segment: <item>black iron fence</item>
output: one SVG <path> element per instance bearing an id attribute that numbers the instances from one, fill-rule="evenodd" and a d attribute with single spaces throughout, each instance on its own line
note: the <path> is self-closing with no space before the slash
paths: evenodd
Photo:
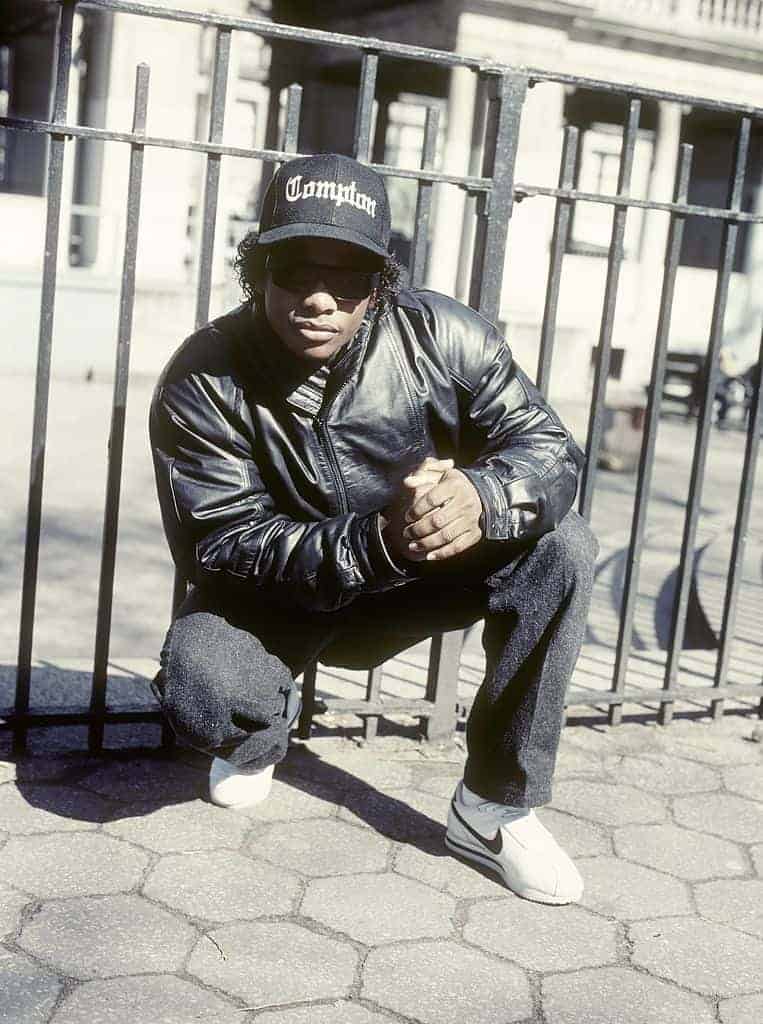
<path id="1" fill-rule="evenodd" d="M 630 209 L 660 210 L 670 215 L 662 289 L 638 471 L 613 672 L 609 691 L 572 688 L 568 704 L 607 707 L 609 722 L 618 723 L 626 698 L 626 675 L 632 651 L 634 617 L 677 272 L 686 218 L 708 218 L 723 225 L 703 385 L 698 401 L 697 424 L 664 676 L 659 686 L 638 689 L 638 702 L 656 704 L 660 722 L 668 724 L 676 701 L 688 695 L 677 674 L 684 635 L 724 321 L 740 226 L 763 223 L 763 216 L 742 209 L 752 126 L 763 118 L 762 109 L 538 70 L 495 64 L 449 52 L 227 16 L 170 9 L 121 0 L 60 0 L 54 94 L 50 121 L 0 117 L 4 130 L 40 133 L 49 138 L 46 229 L 15 706 L 0 710 L 0 727 L 13 729 L 15 751 L 23 751 L 30 726 L 87 724 L 92 750 L 101 749 L 105 723 L 158 721 L 158 712 L 137 707 L 114 710 L 107 707 L 107 680 L 144 154 L 147 147 L 175 148 L 207 155 L 195 319 L 196 327 L 208 321 L 222 159 L 235 156 L 274 165 L 297 154 L 301 91 L 299 84 L 289 86 L 284 130 L 278 148 L 249 149 L 222 144 L 232 33 L 254 33 L 263 38 L 339 48 L 357 55 L 360 66 L 352 154 L 364 163 L 371 160 L 373 108 L 380 60 L 467 70 L 478 78 L 485 115 L 479 174 L 453 174 L 434 168 L 439 109 L 428 109 L 419 170 L 374 163 L 382 176 L 413 179 L 418 191 L 411 246 L 410 279 L 415 286 L 424 280 L 434 187 L 440 182 L 456 187 L 476 202 L 469 303 L 491 319 L 498 319 L 509 225 L 514 202 L 540 196 L 554 200 L 555 212 L 536 377 L 540 390 L 547 394 L 552 366 L 564 256 L 569 250 L 571 219 L 577 201 L 607 205 L 613 212 L 587 433 L 587 460 L 579 497 L 580 512 L 590 519 L 597 476 L 626 223 Z M 73 139 L 94 139 L 128 146 L 131 154 L 102 547 L 95 652 L 89 708 L 29 709 L 33 643 L 65 148 Z M 141 63 L 136 70 L 132 131 L 115 131 L 68 123 L 67 108 L 73 20 L 77 7 L 211 27 L 216 32 L 207 141 L 194 141 L 146 134 L 150 68 Z M 549 82 L 622 97 L 626 110 L 615 195 L 582 191 L 574 187 L 580 129 L 566 126 L 557 187 L 541 186 L 514 180 L 520 125 L 528 89 Z M 725 114 L 738 122 L 726 206 L 710 207 L 688 202 L 693 146 L 681 143 L 672 202 L 659 202 L 630 195 L 634 158 L 643 101 L 667 100 Z M 347 710 L 361 715 L 371 736 L 379 715 L 400 712 L 418 715 L 429 738 L 450 733 L 456 720 L 460 633 L 433 639 L 425 699 L 381 699 L 381 669 L 370 671 L 364 700 L 314 700 L 315 670 L 306 674 L 303 735 L 315 710 Z M 761 684 L 732 684 L 727 680 L 763 419 L 760 358 L 755 376 L 714 678 L 706 699 L 717 717 L 727 699 L 761 697 Z M 174 606 L 184 594 L 185 582 L 176 579 Z"/>

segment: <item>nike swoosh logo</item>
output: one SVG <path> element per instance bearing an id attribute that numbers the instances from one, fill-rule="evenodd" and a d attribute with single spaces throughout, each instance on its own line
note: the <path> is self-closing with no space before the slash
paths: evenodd
<path id="1" fill-rule="evenodd" d="M 500 854 L 502 850 L 502 836 L 500 828 L 497 830 L 496 835 L 492 838 L 488 838 L 482 835 L 470 826 L 459 813 L 453 799 L 451 805 L 455 816 L 458 820 L 467 830 L 474 837 L 487 849 L 492 853 L 496 855 Z"/>

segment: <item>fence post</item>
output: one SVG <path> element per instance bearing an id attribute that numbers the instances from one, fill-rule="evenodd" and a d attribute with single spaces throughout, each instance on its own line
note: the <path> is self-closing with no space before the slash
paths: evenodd
<path id="1" fill-rule="evenodd" d="M 430 716 L 422 720 L 423 732 L 426 739 L 431 741 L 448 739 L 454 732 L 456 720 L 460 656 L 464 637 L 463 631 L 457 630 L 433 636 L 431 644 L 425 699 L 434 702 L 435 706 Z"/>
<path id="2" fill-rule="evenodd" d="M 144 155 L 144 146 L 132 143 L 127 200 L 127 214 L 112 408 L 101 565 L 98 596 L 96 641 L 90 705 L 89 750 L 93 752 L 102 750 L 109 653 L 124 444 L 135 285 L 137 251 Z M 136 74 L 133 124 L 132 131 L 137 134 L 145 134 L 148 102 L 149 66 L 139 63 Z"/>
<path id="3" fill-rule="evenodd" d="M 28 714 L 31 683 L 31 668 L 42 513 L 42 506 L 52 348 L 63 175 L 65 134 L 52 134 L 50 140 L 47 185 L 47 206 L 33 428 L 31 451 L 25 549 L 15 703 L 15 715 L 22 716 Z M 66 120 L 75 0 L 65 0 L 60 9 L 57 34 L 56 81 L 51 121 L 63 124 Z M 26 729 L 23 723 L 14 731 L 13 751 L 16 755 L 26 750 Z"/>
<path id="4" fill-rule="evenodd" d="M 503 72 L 487 69 L 480 73 L 488 79 L 487 95 L 488 110 L 483 158 L 482 177 L 492 178 L 492 186 L 489 193 L 480 195 L 477 200 L 477 220 L 469 304 L 480 311 L 490 321 L 498 319 L 508 230 L 514 202 L 514 175 L 522 110 L 528 86 L 528 77 L 520 72 Z"/>

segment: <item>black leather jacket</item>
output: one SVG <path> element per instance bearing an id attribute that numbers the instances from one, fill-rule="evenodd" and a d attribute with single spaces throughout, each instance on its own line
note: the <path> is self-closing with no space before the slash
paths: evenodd
<path id="1" fill-rule="evenodd" d="M 393 502 L 404 476 L 427 456 L 452 457 L 477 488 L 483 505 L 482 530 L 488 540 L 529 540 L 553 529 L 572 506 L 583 456 L 568 431 L 519 367 L 495 327 L 473 310 L 448 297 L 430 291 L 402 292 L 395 304 L 335 356 L 319 408 L 312 407 L 303 382 L 314 368 L 286 352 L 261 316 L 245 304 L 205 326 L 186 340 L 161 374 L 151 405 L 150 430 L 164 529 L 176 564 L 192 582 L 261 588 L 278 599 L 316 611 L 333 611 L 357 597 L 410 583 L 418 572 L 396 565 L 385 550 L 378 513 Z"/>

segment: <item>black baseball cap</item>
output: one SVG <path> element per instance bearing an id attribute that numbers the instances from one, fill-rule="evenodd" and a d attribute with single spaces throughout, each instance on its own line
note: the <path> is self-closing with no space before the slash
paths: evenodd
<path id="1" fill-rule="evenodd" d="M 351 243 L 381 257 L 387 256 L 390 236 L 390 208 L 384 180 L 375 171 L 351 158 L 340 154 L 320 154 L 288 161 L 277 170 L 266 190 L 262 206 L 258 244 L 267 246 L 285 240 L 303 238 L 329 238 Z"/>

